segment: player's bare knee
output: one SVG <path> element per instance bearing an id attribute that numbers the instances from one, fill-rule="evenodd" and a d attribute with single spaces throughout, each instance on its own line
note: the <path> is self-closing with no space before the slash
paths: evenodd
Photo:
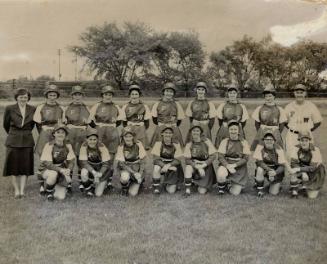
<path id="1" fill-rule="evenodd" d="M 319 191 L 317 190 L 307 190 L 307 195 L 309 199 L 316 199 L 318 197 Z"/>
<path id="2" fill-rule="evenodd" d="M 137 196 L 139 192 L 139 189 L 140 185 L 138 184 L 134 184 L 130 186 L 129 191 L 129 195 L 133 197 Z"/>
<path id="3" fill-rule="evenodd" d="M 269 193 L 273 195 L 278 195 L 280 191 L 280 185 L 282 184 L 278 183 L 273 183 L 275 184 L 271 184 L 269 188 Z"/>
<path id="4" fill-rule="evenodd" d="M 230 193 L 235 196 L 237 196 L 241 193 L 242 189 L 242 186 L 238 184 L 232 184 L 231 188 L 230 189 Z"/>
<path id="5" fill-rule="evenodd" d="M 124 184 L 127 184 L 129 182 L 130 178 L 130 173 L 126 171 L 121 171 L 120 176 L 120 182 Z"/>
<path id="6" fill-rule="evenodd" d="M 53 185 L 57 182 L 58 174 L 56 171 L 52 170 L 46 170 L 44 173 L 44 178 L 46 179 L 46 183 L 49 185 Z"/>
<path id="7" fill-rule="evenodd" d="M 177 189 L 177 185 L 167 185 L 166 187 L 166 191 L 170 194 L 171 194 L 175 193 Z"/>
<path id="8" fill-rule="evenodd" d="M 207 189 L 203 187 L 198 187 L 198 193 L 202 194 L 206 194 L 207 193 Z"/>
<path id="9" fill-rule="evenodd" d="M 220 183 L 226 182 L 226 181 L 228 174 L 228 170 L 223 166 L 219 166 L 217 172 L 217 181 Z"/>
<path id="10" fill-rule="evenodd" d="M 81 171 L 81 178 L 82 182 L 87 182 L 89 178 L 89 174 L 88 169 L 87 171 L 84 167 Z"/>

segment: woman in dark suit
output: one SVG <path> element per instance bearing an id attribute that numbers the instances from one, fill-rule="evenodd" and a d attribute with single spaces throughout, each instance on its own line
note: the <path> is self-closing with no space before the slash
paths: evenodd
<path id="1" fill-rule="evenodd" d="M 32 131 L 35 124 L 33 120 L 33 116 L 36 108 L 26 103 L 30 100 L 31 94 L 24 88 L 18 88 L 15 95 L 16 104 L 7 106 L 4 113 L 3 126 L 8 135 L 5 143 L 6 149 L 6 155 L 3 173 L 3 176 L 12 176 L 12 182 L 15 192 L 15 198 L 20 198 L 24 196 L 24 192 L 27 176 L 34 175 L 34 155 L 33 157 L 34 140 L 32 135 Z"/>

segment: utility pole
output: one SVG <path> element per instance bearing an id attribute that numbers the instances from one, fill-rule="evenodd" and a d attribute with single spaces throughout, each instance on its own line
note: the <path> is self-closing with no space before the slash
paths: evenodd
<path id="1" fill-rule="evenodd" d="M 58 80 L 60 81 L 62 75 L 61 74 L 61 49 L 58 49 Z"/>
<path id="2" fill-rule="evenodd" d="M 75 54 L 75 60 L 74 58 L 75 66 L 75 81 L 77 81 L 77 54 Z"/>

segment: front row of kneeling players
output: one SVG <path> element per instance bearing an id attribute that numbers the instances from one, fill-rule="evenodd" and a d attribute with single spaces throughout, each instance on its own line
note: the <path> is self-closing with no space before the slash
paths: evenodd
<path id="1" fill-rule="evenodd" d="M 248 178 L 247 163 L 251 154 L 248 142 L 239 136 L 239 123 L 233 120 L 228 123 L 229 137 L 222 141 L 217 151 L 211 141 L 204 137 L 202 126 L 195 126 L 191 128 L 190 139 L 183 152 L 181 145 L 173 141 L 173 128 L 167 127 L 161 131 L 161 141 L 156 142 L 151 152 L 153 159 L 153 192 L 158 195 L 163 188 L 169 193 L 175 193 L 179 185 L 184 182 L 185 186 L 185 195 L 190 195 L 192 185 L 196 186 L 199 193 L 204 194 L 217 182 L 219 195 L 228 192 L 234 195 L 239 195 L 247 182 Z M 276 195 L 279 193 L 282 181 L 286 170 L 290 175 L 290 189 L 292 197 L 297 197 L 300 190 L 304 191 L 309 198 L 316 198 L 324 182 L 325 172 L 319 148 L 311 144 L 311 134 L 305 131 L 299 133 L 299 143 L 292 153 L 290 165 L 286 160 L 283 149 L 277 144 L 273 133 L 266 131 L 263 135 L 263 143 L 257 146 L 253 155 L 256 164 L 255 177 L 255 185 L 259 197 L 264 194 L 266 179 L 270 194 Z M 66 140 L 68 132 L 65 126 L 57 125 L 53 131 L 54 140 L 46 144 L 42 152 L 40 167 L 48 199 L 64 199 L 67 191 L 70 191 L 75 157 L 72 146 Z M 81 146 L 78 158 L 78 162 L 81 172 L 81 181 L 88 196 L 101 196 L 106 188 L 110 187 L 113 174 L 113 163 L 108 150 L 99 140 L 97 130 L 88 127 L 86 140 Z M 125 127 L 122 132 L 122 138 L 115 157 L 123 195 L 137 196 L 144 180 L 145 161 L 147 154 L 141 142 L 135 140 L 135 134 L 129 127 Z M 218 167 L 216 176 L 213 164 L 218 151 Z M 182 169 L 181 158 L 185 158 L 185 174 Z"/>

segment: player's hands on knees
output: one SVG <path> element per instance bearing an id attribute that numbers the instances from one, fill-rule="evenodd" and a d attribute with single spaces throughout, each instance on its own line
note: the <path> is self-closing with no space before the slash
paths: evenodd
<path id="1" fill-rule="evenodd" d="M 276 172 L 275 170 L 270 170 L 269 169 L 268 174 L 269 181 L 274 181 L 275 180 Z"/>
<path id="2" fill-rule="evenodd" d="M 307 181 L 309 181 L 309 177 L 307 173 L 302 173 L 302 180 L 306 182 Z"/>
<path id="3" fill-rule="evenodd" d="M 161 172 L 164 173 L 166 173 L 171 166 L 169 165 L 171 164 L 166 164 L 161 168 Z"/>
<path id="4" fill-rule="evenodd" d="M 177 168 L 174 166 L 170 166 L 168 170 L 173 171 L 177 171 Z"/>
<path id="5" fill-rule="evenodd" d="M 142 176 L 139 172 L 135 172 L 134 175 L 135 178 L 139 184 L 142 182 Z"/>
<path id="6" fill-rule="evenodd" d="M 204 178 L 203 177 L 205 176 L 205 172 L 204 169 L 200 169 L 198 170 L 200 177 Z"/>
<path id="7" fill-rule="evenodd" d="M 236 168 L 235 170 L 236 165 L 234 164 L 228 164 L 227 167 L 226 167 L 229 172 L 233 174 L 236 172 Z"/>
<path id="8" fill-rule="evenodd" d="M 300 172 L 300 168 L 291 168 L 289 172 L 292 174 L 294 174 Z"/>

